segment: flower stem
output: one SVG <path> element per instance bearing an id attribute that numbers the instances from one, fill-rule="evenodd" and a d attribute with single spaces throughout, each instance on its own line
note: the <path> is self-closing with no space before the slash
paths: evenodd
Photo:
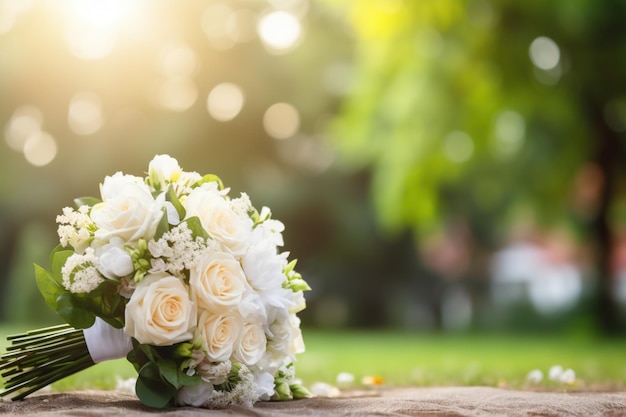
<path id="1" fill-rule="evenodd" d="M 76 329 L 66 324 L 54 326 L 28 331 L 24 333 L 8 336 L 7 340 L 11 342 L 11 346 L 7 347 L 7 352 L 0 357 L 0 370 L 4 383 L 4 389 L 0 394 L 0 398 L 15 393 L 12 400 L 20 400 L 34 392 L 54 382 L 95 365 L 90 355 L 81 329 Z"/>

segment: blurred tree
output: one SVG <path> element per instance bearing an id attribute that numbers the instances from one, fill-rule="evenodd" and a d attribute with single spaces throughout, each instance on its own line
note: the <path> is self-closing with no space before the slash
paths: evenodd
<path id="1" fill-rule="evenodd" d="M 626 29 L 626 1 L 563 0 L 554 2 L 498 0 L 414 0 L 328 1 L 343 9 L 353 28 L 357 44 L 354 86 L 331 130 L 346 162 L 357 168 L 369 167 L 373 170 L 372 190 L 382 225 L 394 232 L 410 226 L 420 238 L 444 226 L 451 218 L 464 217 L 477 229 L 473 216 L 479 215 L 490 223 L 481 241 L 492 243 L 504 226 L 522 210 L 530 212 L 541 224 L 574 223 L 581 239 L 592 241 L 598 280 L 597 317 L 604 332 L 613 333 L 620 327 L 611 288 L 610 256 L 613 251 L 612 232 L 616 226 L 615 212 L 623 195 L 624 144 L 626 127 Z"/>

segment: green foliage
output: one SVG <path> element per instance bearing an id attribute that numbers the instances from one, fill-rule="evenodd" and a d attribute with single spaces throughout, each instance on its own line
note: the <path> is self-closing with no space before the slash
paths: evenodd
<path id="1" fill-rule="evenodd" d="M 621 58 L 626 50 L 623 41 L 624 30 L 611 23 L 626 15 L 621 5 L 610 12 L 607 2 L 557 1 L 546 7 L 542 2 L 516 2 L 496 0 L 393 2 L 394 7 L 382 2 L 364 2 L 345 0 L 343 4 L 356 34 L 357 48 L 354 89 L 345 102 L 331 129 L 345 163 L 358 168 L 365 166 L 373 170 L 372 191 L 382 223 L 390 230 L 398 230 L 408 226 L 419 232 L 427 232 L 438 227 L 450 217 L 477 212 L 487 216 L 491 222 L 502 224 L 526 206 L 539 220 L 552 221 L 561 219 L 571 197 L 575 177 L 583 165 L 595 159 L 594 140 L 598 122 L 595 107 L 601 116 L 605 104 L 626 93 Z M 530 44 L 540 36 L 549 37 L 558 45 L 561 57 L 554 69 L 544 70 L 535 66 L 529 56 Z M 601 67 L 604 75 L 599 77 L 596 69 Z"/>
<path id="2" fill-rule="evenodd" d="M 156 408 L 163 408 L 174 405 L 174 398 L 178 390 L 184 386 L 194 386 L 199 384 L 201 380 L 199 375 L 190 376 L 185 373 L 181 364 L 170 358 L 177 358 L 182 364 L 186 358 L 180 356 L 181 350 L 177 348 L 181 344 L 165 347 L 157 347 L 144 344 L 140 344 L 133 340 L 133 349 L 127 356 L 127 360 L 132 364 L 138 373 L 136 387 L 136 394 L 143 403 Z"/>
<path id="3" fill-rule="evenodd" d="M 97 315 L 114 327 L 119 328 L 123 327 L 123 315 L 124 301 L 117 291 L 118 282 L 105 280 L 96 288 L 88 294 L 75 294 L 64 288 L 61 270 L 67 260 L 74 252 L 69 250 L 65 250 L 62 246 L 57 246 L 51 253 L 51 271 L 47 270 L 35 264 L 35 273 L 37 286 L 47 305 L 55 311 L 64 320 L 73 327 L 80 329 L 89 328 L 93 323 Z"/>

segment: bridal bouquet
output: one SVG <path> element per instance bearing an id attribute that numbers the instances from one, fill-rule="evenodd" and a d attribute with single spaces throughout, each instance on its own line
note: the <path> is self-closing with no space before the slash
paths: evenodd
<path id="1" fill-rule="evenodd" d="M 65 208 L 57 218 L 60 243 L 52 252 L 49 270 L 35 265 L 37 284 L 46 302 L 67 324 L 9 337 L 11 344 L 0 360 L 5 389 L 0 395 L 18 394 L 13 399 L 20 399 L 52 382 L 105 360 L 126 357 L 137 369 L 136 395 L 147 405 L 160 408 L 176 405 L 215 408 L 236 404 L 251 406 L 258 401 L 308 397 L 306 389 L 296 383 L 293 366 L 295 355 L 304 351 L 297 313 L 306 307 L 302 291 L 310 290 L 286 252 L 281 253 L 283 224 L 272 218 L 268 207 L 257 212 L 246 193 L 231 199 L 218 176 L 183 171 L 175 159 L 166 155 L 158 155 L 150 162 L 146 178 L 118 173 L 106 177 L 100 187 L 100 198 L 81 198 L 76 200 L 77 208 Z"/>

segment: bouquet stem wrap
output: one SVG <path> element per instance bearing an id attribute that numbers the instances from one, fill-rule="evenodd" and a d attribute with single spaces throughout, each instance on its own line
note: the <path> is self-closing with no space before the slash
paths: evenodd
<path id="1" fill-rule="evenodd" d="M 96 318 L 94 325 L 89 328 L 83 330 L 85 342 L 89 352 L 90 356 L 94 363 L 98 363 L 115 359 L 124 358 L 132 349 L 132 339 L 123 332 L 123 329 L 116 329 L 99 318 Z"/>

